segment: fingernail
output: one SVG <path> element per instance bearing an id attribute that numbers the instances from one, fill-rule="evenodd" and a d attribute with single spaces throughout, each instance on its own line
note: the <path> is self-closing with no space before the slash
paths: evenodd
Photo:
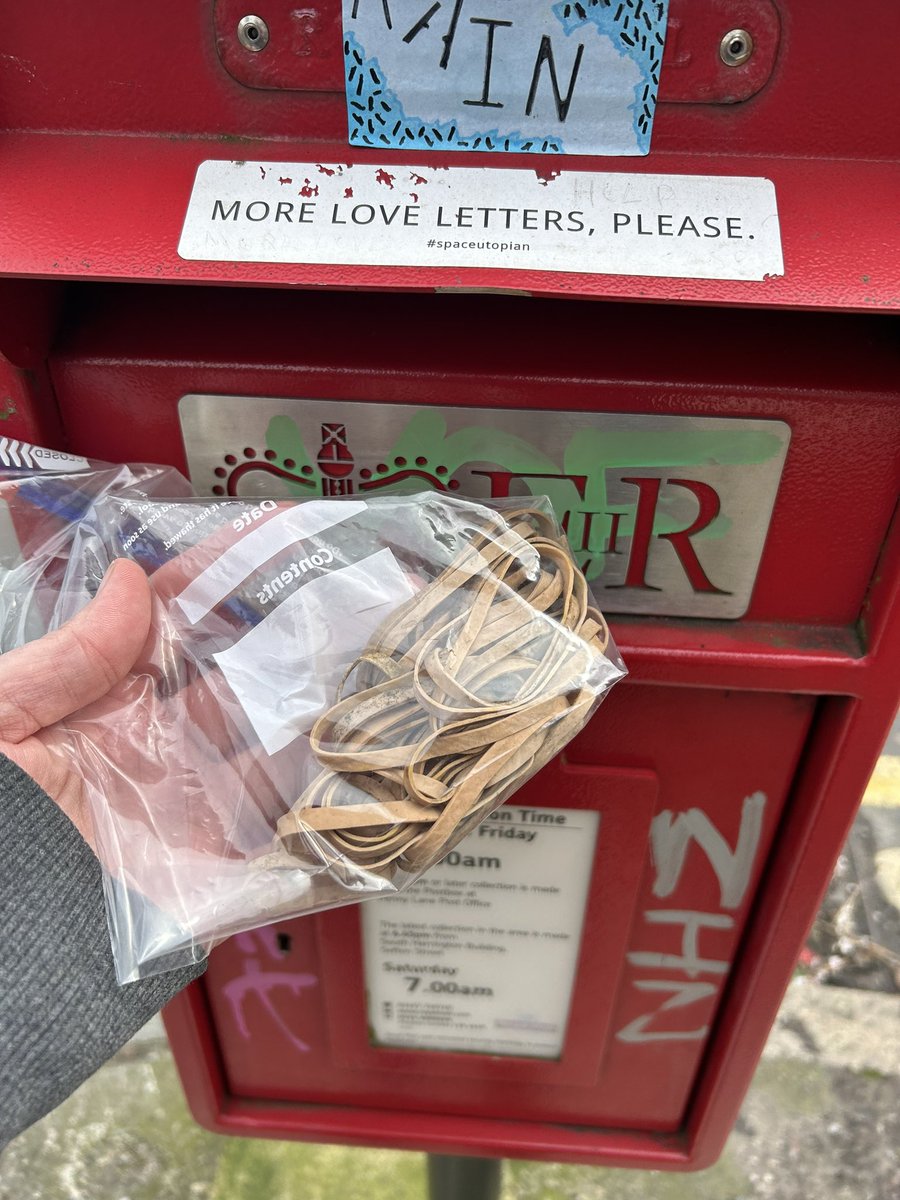
<path id="1" fill-rule="evenodd" d="M 121 559 L 117 559 L 112 562 L 103 578 L 96 594 L 99 595 L 105 587 L 107 583 L 115 572 Z"/>

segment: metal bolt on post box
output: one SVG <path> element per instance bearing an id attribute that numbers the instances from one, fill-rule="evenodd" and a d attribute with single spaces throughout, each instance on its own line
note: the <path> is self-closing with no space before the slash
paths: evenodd
<path id="1" fill-rule="evenodd" d="M 747 62 L 753 53 L 754 45 L 752 36 L 746 29 L 734 29 L 727 33 L 721 40 L 719 51 L 721 59 L 726 66 L 740 66 Z"/>
<path id="2" fill-rule="evenodd" d="M 268 26 L 264 19 L 256 15 L 245 15 L 237 23 L 237 36 L 240 43 L 245 49 L 255 52 L 262 51 L 267 46 L 269 39 L 269 31 Z"/>
<path id="3" fill-rule="evenodd" d="M 116 0 L 94 0 L 90 55 L 76 55 L 84 17 L 76 5 L 13 6 L 4 21 L 0 76 L 0 459 L 23 442 L 104 461 L 174 464 L 213 505 L 304 499 L 374 506 L 382 496 L 417 491 L 507 505 L 546 494 L 630 671 L 578 736 L 408 891 L 249 929 L 216 945 L 204 975 L 168 1005 L 165 1024 L 193 1116 L 215 1132 L 428 1152 L 434 1197 L 496 1193 L 503 1157 L 682 1171 L 709 1166 L 724 1146 L 896 709 L 900 690 L 900 353 L 897 342 L 900 95 L 891 58 L 900 40 L 900 4 L 855 0 L 844 23 L 824 19 L 818 0 L 658 0 L 640 5 L 546 3 L 543 25 L 530 3 L 454 17 L 454 5 L 268 1 L 257 16 L 240 0 L 156 0 L 133 26 Z M 277 606 L 263 590 L 257 630 Z"/>

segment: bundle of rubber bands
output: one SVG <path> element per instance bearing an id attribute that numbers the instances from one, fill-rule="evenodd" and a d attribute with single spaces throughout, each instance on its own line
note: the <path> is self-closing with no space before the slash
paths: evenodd
<path id="1" fill-rule="evenodd" d="M 277 827 L 287 847 L 303 856 L 308 834 L 315 834 L 337 859 L 349 859 L 370 871 L 390 871 L 394 864 L 412 873 L 422 872 L 568 743 L 583 726 L 610 678 L 609 631 L 602 614 L 591 602 L 586 581 L 546 512 L 525 508 L 506 514 L 507 527 L 498 534 L 494 512 L 491 521 L 442 573 L 384 622 L 343 680 L 356 682 L 349 695 L 341 695 L 313 726 L 309 739 L 316 759 L 324 769 Z"/>

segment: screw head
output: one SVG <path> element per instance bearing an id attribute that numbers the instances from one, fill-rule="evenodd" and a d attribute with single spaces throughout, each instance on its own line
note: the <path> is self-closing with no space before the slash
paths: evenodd
<path id="1" fill-rule="evenodd" d="M 262 51 L 269 42 L 269 31 L 268 26 L 264 19 L 257 15 L 250 14 L 241 18 L 237 25 L 237 36 L 240 43 L 245 49 L 254 52 Z"/>
<path id="2" fill-rule="evenodd" d="M 727 66 L 734 67 L 739 66 L 747 62 L 753 53 L 754 45 L 752 35 L 745 29 L 735 29 L 728 32 L 721 40 L 719 50 L 721 60 Z"/>

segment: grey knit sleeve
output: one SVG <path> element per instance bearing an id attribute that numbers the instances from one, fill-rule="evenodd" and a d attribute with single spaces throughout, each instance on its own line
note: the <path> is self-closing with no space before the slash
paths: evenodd
<path id="1" fill-rule="evenodd" d="M 93 853 L 65 815 L 26 773 L 0 754 L 0 1147 L 61 1102 L 95 1071 L 186 984 L 203 972 L 204 964 L 120 987 L 115 979 L 102 893 L 101 870 Z"/>

